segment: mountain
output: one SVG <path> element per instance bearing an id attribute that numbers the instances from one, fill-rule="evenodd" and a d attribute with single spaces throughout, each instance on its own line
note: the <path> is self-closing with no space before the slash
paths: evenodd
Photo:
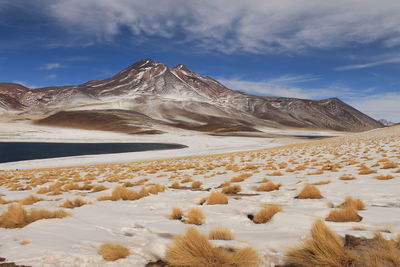
<path id="1" fill-rule="evenodd" d="M 181 129 L 223 134 L 234 132 L 260 132 L 264 127 L 281 128 L 301 128 L 324 129 L 343 131 L 362 131 L 384 126 L 380 123 L 336 98 L 320 100 L 310 100 L 291 98 L 255 96 L 230 89 L 210 77 L 199 75 L 180 64 L 172 68 L 147 58 L 134 64 L 110 78 L 103 80 L 93 80 L 80 85 L 30 89 L 18 84 L 0 83 L 0 114 L 17 116 L 38 115 L 44 117 L 36 122 L 41 124 L 93 129 L 114 130 L 132 133 L 153 133 Z"/>
<path id="2" fill-rule="evenodd" d="M 389 126 L 397 124 L 396 123 L 389 121 L 385 119 L 382 119 L 378 120 L 378 121 L 385 126 Z"/>

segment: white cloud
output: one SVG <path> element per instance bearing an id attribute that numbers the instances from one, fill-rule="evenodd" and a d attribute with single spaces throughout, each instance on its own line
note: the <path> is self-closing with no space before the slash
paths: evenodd
<path id="1" fill-rule="evenodd" d="M 57 75 L 55 74 L 52 74 L 48 75 L 44 78 L 47 80 L 53 80 L 57 78 Z"/>
<path id="2" fill-rule="evenodd" d="M 308 99 L 319 99 L 333 97 L 337 97 L 339 93 L 342 96 L 350 96 L 354 94 L 354 92 L 348 88 L 344 87 L 334 86 L 327 88 L 310 88 L 306 86 L 299 86 L 298 84 L 317 80 L 320 78 L 312 75 L 284 75 L 279 77 L 260 81 L 254 81 L 235 78 L 231 79 L 225 78 L 219 78 L 218 80 L 227 87 L 232 89 L 262 95 L 286 97 L 290 97 Z"/>
<path id="3" fill-rule="evenodd" d="M 45 70 L 52 70 L 61 68 L 65 68 L 65 66 L 60 63 L 49 63 L 42 65 L 40 68 L 40 69 Z"/>
<path id="4" fill-rule="evenodd" d="M 370 116 L 376 119 L 386 119 L 393 122 L 400 122 L 400 93 L 383 93 L 381 94 L 371 95 L 353 99 L 348 101 L 349 104 Z"/>
<path id="5" fill-rule="evenodd" d="M 394 58 L 387 59 L 385 60 L 381 60 L 373 62 L 366 63 L 362 64 L 358 64 L 341 66 L 335 68 L 336 71 L 341 71 L 357 69 L 369 68 L 372 67 L 387 64 L 391 64 L 400 63 L 400 57 L 396 57 Z"/>
<path id="6" fill-rule="evenodd" d="M 319 0 L 284 0 L 276 1 L 254 0 L 204 0 L 200 1 L 192 0 L 143 0 L 67 0 L 42 0 L 41 4 L 46 6 L 47 13 L 68 30 L 93 42 L 110 41 L 125 28 L 138 38 L 144 35 L 170 38 L 179 42 L 191 42 L 202 48 L 221 51 L 228 53 L 238 51 L 259 53 L 274 52 L 301 52 L 311 48 L 330 48 L 381 41 L 384 46 L 392 47 L 400 44 L 400 0 L 337 0 L 333 1 Z"/>

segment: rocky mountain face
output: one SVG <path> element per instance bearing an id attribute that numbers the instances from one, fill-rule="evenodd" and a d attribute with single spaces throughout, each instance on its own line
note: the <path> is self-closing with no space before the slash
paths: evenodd
<path id="1" fill-rule="evenodd" d="M 215 133 L 238 132 L 257 132 L 264 127 L 283 128 L 288 127 L 301 128 L 328 129 L 342 131 L 362 131 L 384 126 L 380 123 L 336 98 L 320 100 L 310 100 L 276 97 L 260 97 L 229 89 L 217 81 L 209 77 L 199 75 L 182 65 L 170 67 L 150 59 L 146 59 L 136 63 L 110 78 L 103 80 L 93 80 L 80 85 L 31 89 L 18 84 L 0 83 L 0 112 L 5 116 L 11 114 L 15 116 L 39 114 L 44 117 L 36 123 L 52 125 L 93 129 L 116 130 L 131 133 L 157 133 L 175 128 Z"/>

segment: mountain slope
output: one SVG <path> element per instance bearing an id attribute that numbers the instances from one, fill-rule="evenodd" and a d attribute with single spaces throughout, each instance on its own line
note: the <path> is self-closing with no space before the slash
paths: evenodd
<path id="1" fill-rule="evenodd" d="M 49 117 L 39 123 L 70 127 L 78 127 L 77 123 L 91 124 L 88 118 L 103 117 L 107 125 L 111 119 L 125 125 L 129 124 L 133 132 L 162 131 L 172 127 L 200 131 L 256 131 L 263 127 L 273 127 L 277 128 L 288 127 L 338 130 L 343 131 L 361 131 L 381 127 L 381 123 L 360 112 L 336 98 L 321 100 L 306 100 L 293 98 L 271 97 L 262 97 L 231 90 L 212 78 L 199 75 L 182 65 L 170 67 L 150 59 L 145 59 L 134 64 L 110 78 L 103 80 L 94 80 L 76 86 L 51 87 L 31 89 L 15 84 L 0 83 L 0 112 L 6 115 L 11 112 L 23 114 L 43 114 Z M 119 129 L 115 124 L 101 127 L 108 129 Z M 72 119 L 77 122 L 72 124 L 66 122 Z M 82 115 L 85 119 L 79 120 Z"/>

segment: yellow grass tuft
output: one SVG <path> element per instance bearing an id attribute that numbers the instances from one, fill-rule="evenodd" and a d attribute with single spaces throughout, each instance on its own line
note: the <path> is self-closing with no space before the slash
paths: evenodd
<path id="1" fill-rule="evenodd" d="M 341 222 L 360 222 L 362 219 L 362 217 L 358 215 L 357 210 L 356 208 L 350 206 L 350 207 L 343 208 L 337 209 L 332 210 L 329 214 L 325 219 L 326 221 Z"/>
<path id="2" fill-rule="evenodd" d="M 268 182 L 263 184 L 262 184 L 256 188 L 256 191 L 270 191 L 279 190 L 279 189 L 281 186 L 281 184 L 273 184 L 272 182 Z"/>
<path id="3" fill-rule="evenodd" d="M 320 266 L 339 267 L 352 266 L 351 263 L 355 260 L 355 256 L 344 248 L 343 244 L 339 236 L 328 228 L 325 223 L 319 220 L 314 223 L 311 232 L 311 237 L 304 240 L 302 244 L 302 247 L 289 250 L 286 257 L 286 262 L 287 266 L 311 267 Z"/>
<path id="4" fill-rule="evenodd" d="M 200 189 L 202 185 L 202 182 L 200 181 L 193 181 L 191 185 L 192 188 L 196 189 Z"/>
<path id="5" fill-rule="evenodd" d="M 283 175 L 282 172 L 278 171 L 275 171 L 267 175 L 272 176 L 282 176 Z"/>
<path id="6" fill-rule="evenodd" d="M 31 242 L 27 240 L 22 240 L 18 243 L 23 246 L 30 244 Z"/>
<path id="7" fill-rule="evenodd" d="M 224 266 L 229 267 L 229 266 L 242 267 L 258 267 L 260 260 L 258 254 L 254 249 L 250 247 L 232 250 L 228 250 L 223 248 L 213 247 L 211 243 L 208 241 L 207 237 L 194 228 L 189 228 L 184 235 L 176 236 L 173 243 L 167 249 L 165 261 L 170 265 L 176 267 L 220 267 Z"/>
<path id="8" fill-rule="evenodd" d="M 362 200 L 358 199 L 353 199 L 353 198 L 349 196 L 350 197 L 346 197 L 345 201 L 337 207 L 342 208 L 349 208 L 347 207 L 353 208 L 357 210 L 362 210 L 364 209 L 366 205 L 365 204 Z"/>
<path id="9" fill-rule="evenodd" d="M 18 202 L 22 205 L 31 205 L 44 199 L 38 197 L 34 195 L 30 195 L 28 196 Z"/>
<path id="10" fill-rule="evenodd" d="M 109 261 L 115 261 L 119 259 L 128 257 L 130 254 L 130 250 L 122 245 L 113 243 L 105 243 L 100 246 L 98 250 L 98 254 L 102 256 L 104 260 Z"/>
<path id="11" fill-rule="evenodd" d="M 223 187 L 221 192 L 225 194 L 235 194 L 240 192 L 241 190 L 241 186 L 239 185 L 231 185 Z"/>
<path id="12" fill-rule="evenodd" d="M 253 219 L 252 219 L 254 223 L 260 224 L 261 223 L 265 223 L 271 220 L 273 216 L 277 213 L 282 211 L 282 209 L 280 206 L 276 205 L 265 205 L 261 210 L 254 215 Z"/>
<path id="13" fill-rule="evenodd" d="M 353 180 L 357 179 L 353 176 L 348 174 L 345 174 L 340 177 L 338 178 L 341 180 Z"/>
<path id="14" fill-rule="evenodd" d="M 180 189 L 181 187 L 180 183 L 179 182 L 175 182 L 169 187 L 175 189 Z"/>
<path id="15" fill-rule="evenodd" d="M 319 199 L 323 198 L 323 197 L 320 192 L 318 188 L 312 185 L 306 185 L 298 195 L 296 198 L 303 199 Z"/>
<path id="16" fill-rule="evenodd" d="M 223 204 L 228 204 L 228 198 L 224 193 L 218 192 L 211 192 L 207 199 L 207 203 L 208 205 Z"/>
<path id="17" fill-rule="evenodd" d="M 93 187 L 91 192 L 98 192 L 103 191 L 108 189 L 109 188 L 103 185 L 97 185 Z"/>
<path id="18" fill-rule="evenodd" d="M 204 223 L 205 219 L 205 218 L 204 214 L 202 210 L 198 208 L 192 208 L 188 210 L 187 218 L 184 222 L 184 223 L 189 224 L 201 225 Z"/>
<path id="19" fill-rule="evenodd" d="M 397 168 L 398 166 L 398 164 L 394 162 L 387 162 L 383 165 L 382 169 L 388 169 Z"/>
<path id="20" fill-rule="evenodd" d="M 233 234 L 232 231 L 224 227 L 215 227 L 217 228 L 213 228 L 209 233 L 208 238 L 211 240 L 233 240 L 235 239 Z"/>
<path id="21" fill-rule="evenodd" d="M 377 176 L 376 179 L 381 180 L 389 180 L 394 178 L 394 176 L 390 175 L 382 175 L 384 174 Z"/>
<path id="22" fill-rule="evenodd" d="M 252 174 L 250 173 L 243 173 L 241 174 L 240 174 L 231 178 L 230 181 L 231 182 L 241 182 L 252 176 Z"/>
<path id="23" fill-rule="evenodd" d="M 328 184 L 332 181 L 328 180 L 323 180 L 325 181 L 321 181 L 310 184 L 312 185 L 323 185 Z"/>
<path id="24" fill-rule="evenodd" d="M 60 207 L 65 208 L 74 209 L 72 208 L 80 207 L 86 204 L 88 204 L 88 202 L 80 198 L 78 198 L 74 200 L 65 200 L 65 202 L 60 205 Z"/>
<path id="25" fill-rule="evenodd" d="M 181 209 L 177 207 L 173 207 L 172 210 L 171 214 L 168 217 L 169 219 L 174 220 L 181 220 L 183 216 L 184 215 L 182 210 Z"/>
<path id="26" fill-rule="evenodd" d="M 5 228 L 21 228 L 31 223 L 41 219 L 62 218 L 66 217 L 71 215 L 63 210 L 49 211 L 42 209 L 32 209 L 28 211 L 24 209 L 22 205 L 18 205 L 12 205 L 8 206 L 8 208 L 4 213 L 0 215 L 0 227 Z"/>

